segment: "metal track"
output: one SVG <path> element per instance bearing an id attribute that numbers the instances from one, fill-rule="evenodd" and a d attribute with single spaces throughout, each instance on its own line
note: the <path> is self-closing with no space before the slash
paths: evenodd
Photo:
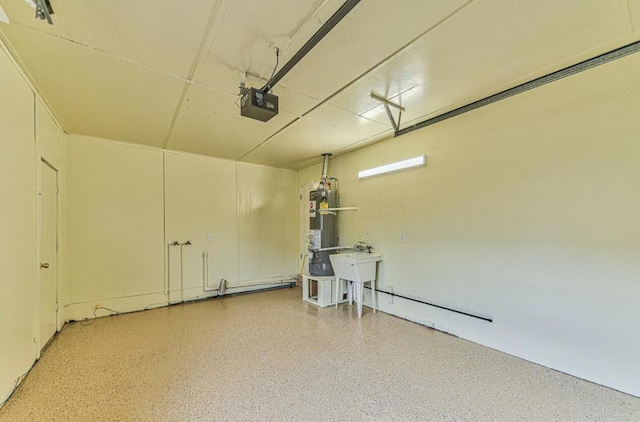
<path id="1" fill-rule="evenodd" d="M 285 65 L 263 86 L 262 91 L 267 92 L 274 86 L 314 47 L 360 2 L 360 0 L 347 0 L 321 27 Z"/>
<path id="2" fill-rule="evenodd" d="M 443 114 L 423 121 L 399 130 L 394 134 L 397 137 L 411 132 L 480 108 L 550 83 L 612 61 L 622 58 L 640 51 L 640 41 L 628 45 L 603 54 L 530 81 L 474 102 Z"/>

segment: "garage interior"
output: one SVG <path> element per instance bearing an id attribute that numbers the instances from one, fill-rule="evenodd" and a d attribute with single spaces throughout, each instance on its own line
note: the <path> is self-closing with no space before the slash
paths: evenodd
<path id="1" fill-rule="evenodd" d="M 640 340 L 633 334 L 639 315 L 640 182 L 640 0 L 444 1 L 321 0 L 144 2 L 137 0 L 0 0 L 0 245 L 0 420 L 198 420 L 283 420 L 634 420 L 640 417 Z M 362 318 L 353 304 L 332 302 L 344 291 L 329 282 L 328 306 L 320 306 L 320 281 L 308 293 L 302 287 L 316 259 L 311 214 L 336 217 L 335 253 L 357 250 L 380 255 L 374 285 L 364 285 Z M 324 186 L 339 192 L 339 205 L 323 209 L 308 196 Z M 420 158 L 417 166 L 374 175 L 363 172 Z"/>

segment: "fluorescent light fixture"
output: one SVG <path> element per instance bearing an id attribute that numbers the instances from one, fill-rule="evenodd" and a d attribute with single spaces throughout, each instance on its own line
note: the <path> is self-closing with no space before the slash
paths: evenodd
<path id="1" fill-rule="evenodd" d="M 358 177 L 361 178 L 371 177 L 372 176 L 396 171 L 413 167 L 425 165 L 426 163 L 426 155 L 422 155 L 420 156 L 401 161 L 392 163 L 378 167 L 373 168 L 366 170 L 361 171 L 358 173 Z"/>

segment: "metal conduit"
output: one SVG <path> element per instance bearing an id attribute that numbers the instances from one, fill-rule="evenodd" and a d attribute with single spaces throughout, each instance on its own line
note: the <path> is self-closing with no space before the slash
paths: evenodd
<path id="1" fill-rule="evenodd" d="M 389 295 L 393 297 L 397 297 L 441 309 L 456 313 L 470 317 L 478 319 L 489 322 L 493 322 L 493 319 L 479 315 L 474 314 L 462 311 L 428 302 L 418 299 L 378 289 L 375 289 L 375 291 Z M 365 286 L 366 289 L 371 289 L 371 287 Z"/>

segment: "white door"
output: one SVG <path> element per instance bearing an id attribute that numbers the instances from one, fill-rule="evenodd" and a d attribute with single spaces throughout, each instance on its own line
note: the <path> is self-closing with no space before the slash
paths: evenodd
<path id="1" fill-rule="evenodd" d="M 40 305 L 39 310 L 40 318 L 40 348 L 42 349 L 56 332 L 57 326 L 57 218 L 58 211 L 57 198 L 58 191 L 57 184 L 57 171 L 41 160 L 40 167 L 41 173 L 40 210 L 40 255 L 41 259 L 40 268 Z"/>

